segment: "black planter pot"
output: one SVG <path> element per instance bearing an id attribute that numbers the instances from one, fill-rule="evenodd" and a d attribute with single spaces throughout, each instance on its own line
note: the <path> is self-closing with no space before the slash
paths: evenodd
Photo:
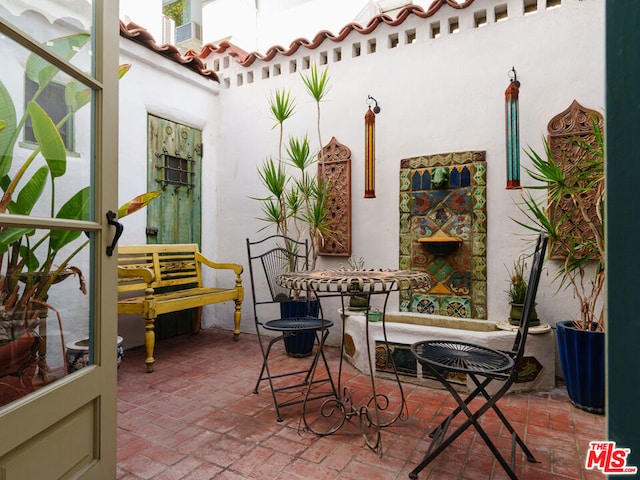
<path id="1" fill-rule="evenodd" d="M 315 332 L 311 331 L 306 331 L 284 337 L 285 349 L 289 356 L 298 358 L 307 357 L 311 355 L 315 341 Z M 281 318 L 303 317 L 307 316 L 318 317 L 319 309 L 319 304 L 317 299 L 308 300 L 306 299 L 297 299 L 280 303 Z"/>
<path id="2" fill-rule="evenodd" d="M 573 405 L 582 410 L 598 414 L 604 414 L 605 403 L 604 399 L 605 385 L 605 332 L 586 331 L 575 328 L 572 321 L 561 321 L 556 324 L 556 331 L 560 360 L 563 374 L 569 397 Z"/>

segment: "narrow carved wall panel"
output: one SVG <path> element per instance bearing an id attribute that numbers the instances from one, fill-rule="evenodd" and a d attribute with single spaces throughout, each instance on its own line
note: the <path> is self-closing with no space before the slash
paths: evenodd
<path id="1" fill-rule="evenodd" d="M 333 136 L 331 141 L 323 147 L 319 164 L 319 176 L 329 188 L 329 233 L 320 249 L 320 255 L 335 256 L 351 256 L 351 248 L 351 152 L 349 148 L 339 143 Z"/>
<path id="2" fill-rule="evenodd" d="M 575 100 L 566 110 L 553 117 L 548 124 L 548 140 L 550 148 L 555 158 L 560 160 L 567 179 L 573 178 L 572 171 L 582 168 L 581 163 L 588 154 L 583 147 L 579 146 L 578 140 L 595 148 L 597 142 L 594 132 L 593 122 L 596 122 L 601 131 L 605 130 L 603 116 L 598 112 L 584 107 Z M 587 223 L 577 211 L 575 218 L 564 218 L 560 226 L 561 237 L 590 239 L 594 236 Z M 597 197 L 599 193 L 594 187 L 583 193 L 587 200 L 589 217 L 599 222 L 597 207 Z M 551 211 L 555 218 L 562 218 L 567 210 L 576 210 L 567 198 L 561 200 L 555 205 L 550 205 Z M 560 244 L 555 244 L 551 250 L 551 258 L 562 259 L 561 251 L 568 251 Z"/>

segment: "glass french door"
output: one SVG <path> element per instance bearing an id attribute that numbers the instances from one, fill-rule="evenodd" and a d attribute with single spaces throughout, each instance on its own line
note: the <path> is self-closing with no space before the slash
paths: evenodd
<path id="1" fill-rule="evenodd" d="M 0 5 L 0 57 L 4 66 L 0 72 L 0 433 L 0 478 L 7 480 L 80 478 L 103 479 L 116 477 L 116 422 L 117 358 L 116 256 L 106 255 L 116 229 L 108 222 L 107 211 L 117 211 L 117 103 L 119 23 L 117 1 L 91 0 L 70 3 L 62 0 L 35 2 L 4 0 Z"/>

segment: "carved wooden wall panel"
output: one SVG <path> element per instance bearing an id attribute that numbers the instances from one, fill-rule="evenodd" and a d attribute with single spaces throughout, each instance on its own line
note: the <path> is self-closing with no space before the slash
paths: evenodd
<path id="1" fill-rule="evenodd" d="M 331 140 L 322 150 L 319 165 L 319 176 L 329 187 L 329 200 L 330 204 L 328 217 L 330 234 L 325 240 L 320 249 L 320 255 L 335 256 L 351 256 L 351 240 L 352 236 L 351 227 L 351 153 L 349 148 L 339 143 L 333 136 Z"/>
<path id="2" fill-rule="evenodd" d="M 584 148 L 579 147 L 576 143 L 576 139 L 580 139 L 590 145 L 595 147 L 597 142 L 594 132 L 593 121 L 596 121 L 601 131 L 605 131 L 603 117 L 599 112 L 584 107 L 575 100 L 566 110 L 553 117 L 548 124 L 548 142 L 554 157 L 562 162 L 562 167 L 566 174 L 566 178 L 571 178 L 571 170 L 580 168 L 581 160 L 585 155 Z M 592 238 L 593 234 L 587 224 L 578 212 L 574 218 L 568 218 L 563 221 L 560 227 L 562 236 L 577 238 Z M 598 223 L 597 200 L 598 193 L 594 188 L 583 193 L 588 199 L 588 212 L 590 217 Z M 565 198 L 555 205 L 550 205 L 552 216 L 557 217 L 573 207 L 569 203 L 571 199 Z M 561 244 L 555 244 L 551 251 L 551 258 L 562 258 L 563 248 Z"/>

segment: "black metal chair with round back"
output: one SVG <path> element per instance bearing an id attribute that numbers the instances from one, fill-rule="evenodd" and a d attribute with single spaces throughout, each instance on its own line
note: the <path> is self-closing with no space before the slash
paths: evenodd
<path id="1" fill-rule="evenodd" d="M 534 305 L 548 241 L 546 232 L 541 232 L 537 240 L 522 315 L 513 346 L 510 351 L 503 351 L 465 342 L 446 340 L 430 340 L 418 342 L 411 346 L 411 351 L 419 363 L 441 383 L 457 402 L 458 407 L 448 416 L 430 434 L 432 441 L 422 461 L 408 476 L 415 480 L 419 473 L 469 427 L 473 425 L 478 433 L 511 479 L 518 479 L 515 470 L 516 444 L 521 448 L 529 462 L 537 462 L 532 453 L 499 408 L 497 402 L 510 388 L 518 376 L 524 354 L 529 327 L 530 313 Z M 494 411 L 512 437 L 512 443 L 510 463 L 506 461 L 479 422 L 479 418 L 490 409 Z M 463 399 L 446 377 L 446 371 L 466 374 L 476 387 Z M 447 433 L 453 420 L 462 412 L 467 419 L 451 433 Z M 491 395 L 486 388 L 495 381 L 502 384 Z M 485 400 L 480 406 L 470 404 L 476 398 Z"/>
<path id="2" fill-rule="evenodd" d="M 246 239 L 256 330 L 263 358 L 261 370 L 253 392 L 257 394 L 261 383 L 267 381 L 272 394 L 278 421 L 283 420 L 280 408 L 305 402 L 304 389 L 326 383 L 328 388 L 315 389 L 313 394 L 309 395 L 306 401 L 337 395 L 322 346 L 329 334 L 329 328 L 334 325 L 332 321 L 323 319 L 319 304 L 316 300 L 306 297 L 293 310 L 293 316 L 285 318 L 281 315 L 264 321 L 259 318 L 263 313 L 267 314 L 269 308 L 293 301 L 292 290 L 277 285 L 276 278 L 283 273 L 308 269 L 309 249 L 307 241 L 300 242 L 281 235 L 274 235 L 255 242 Z M 311 343 L 318 347 L 307 367 L 284 372 L 277 367 L 272 371 L 269 361 L 273 346 L 280 341 L 286 342 L 305 334 L 311 334 Z M 328 375 L 309 383 L 309 377 L 321 358 Z M 263 341 L 264 330 L 275 332 L 279 335 Z M 256 288 L 260 281 L 261 288 Z"/>

